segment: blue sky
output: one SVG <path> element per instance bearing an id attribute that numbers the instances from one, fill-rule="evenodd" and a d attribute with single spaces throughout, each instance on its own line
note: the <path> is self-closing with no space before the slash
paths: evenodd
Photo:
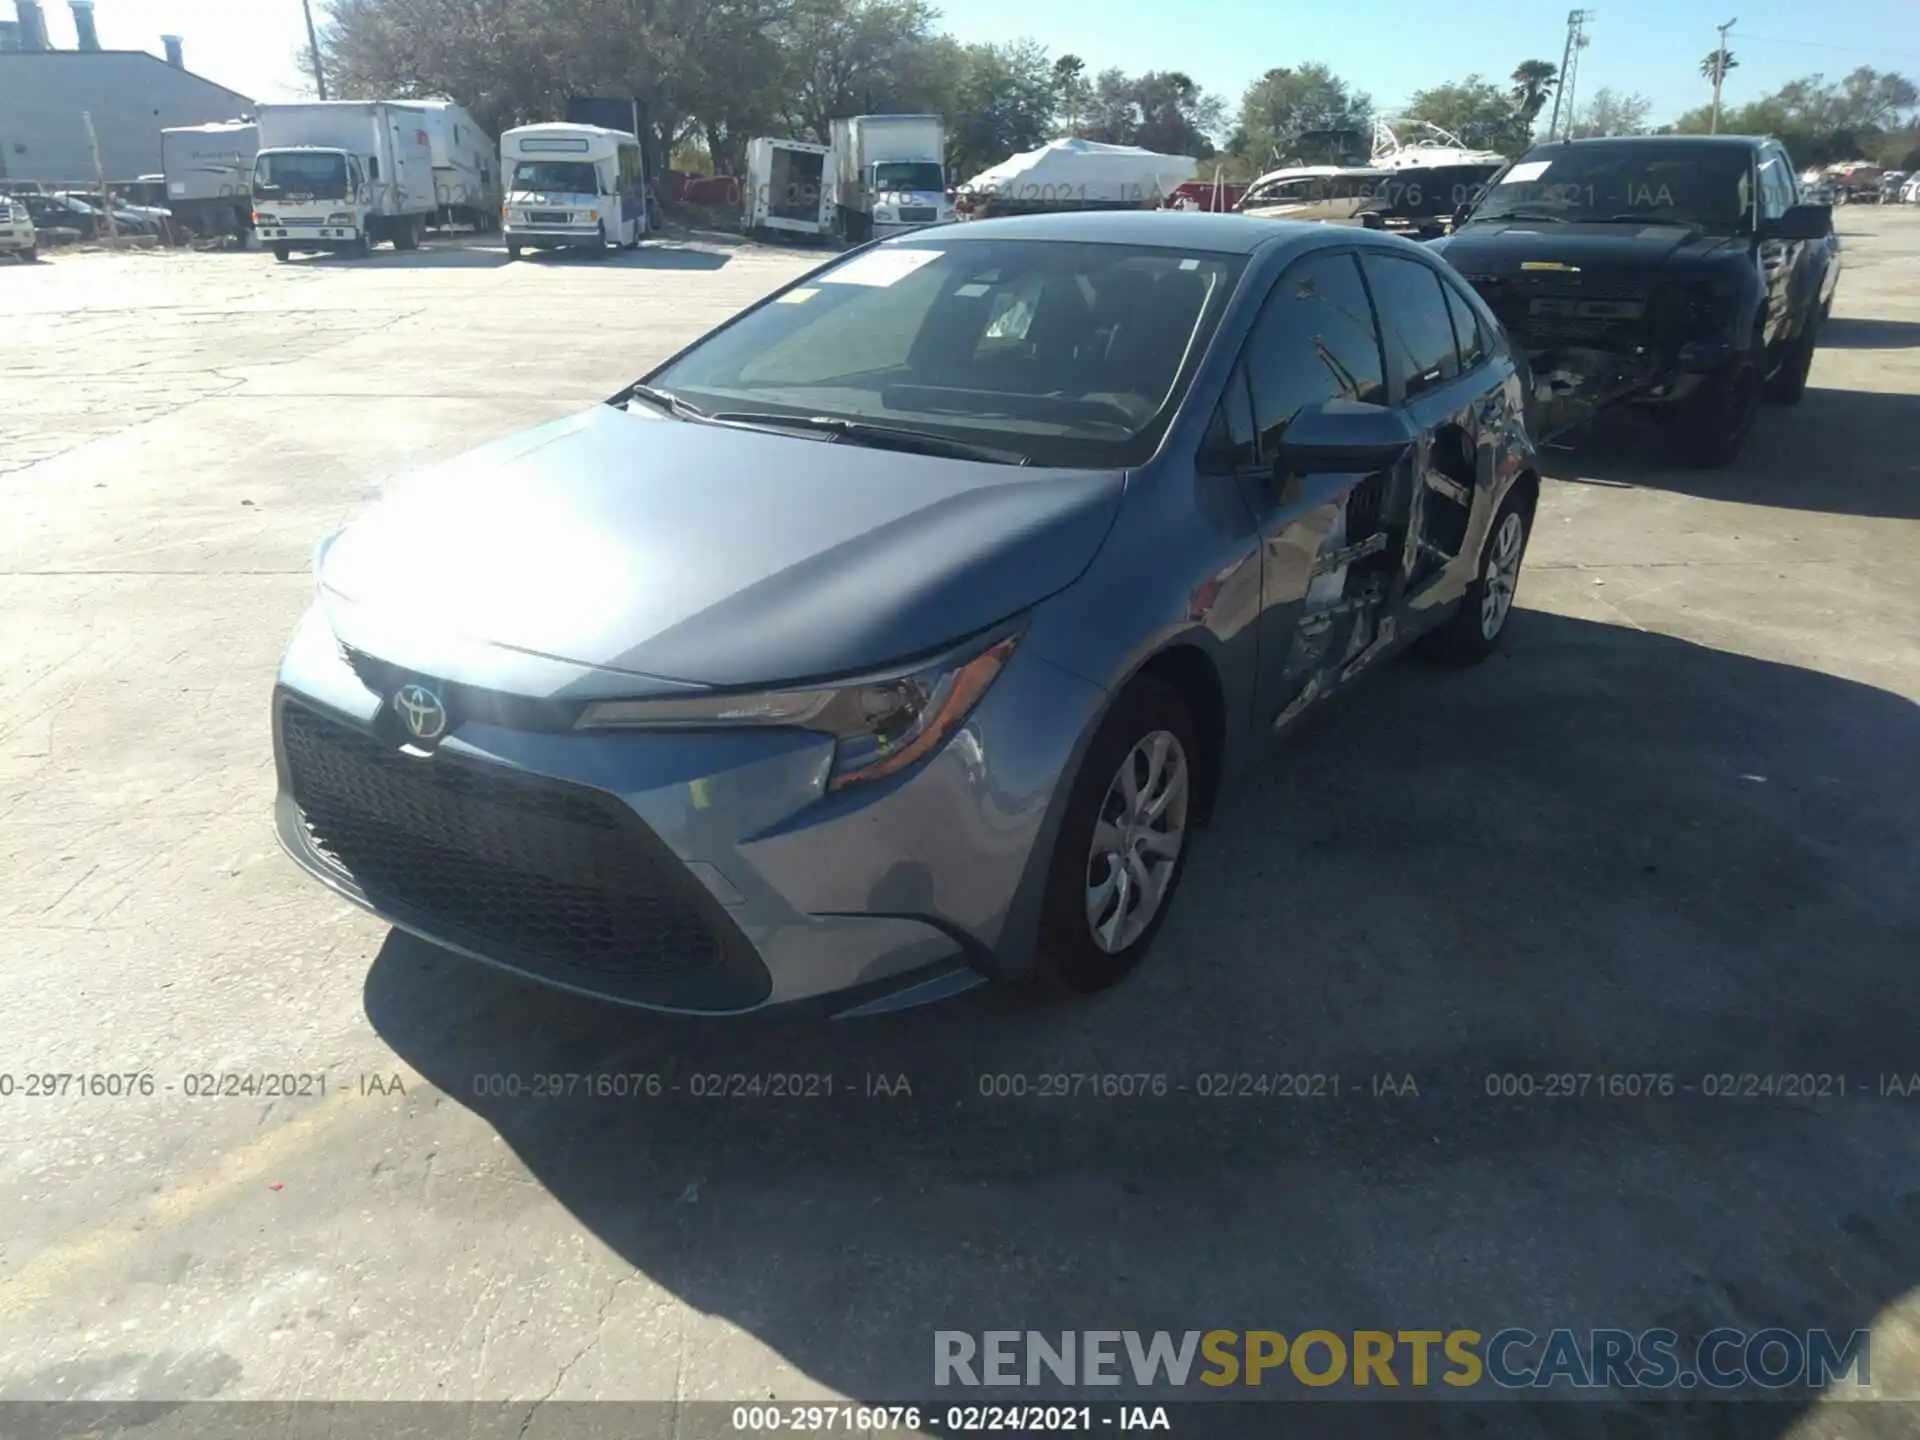
<path id="1" fill-rule="evenodd" d="M 1420 87 L 1479 71 L 1500 81 L 1524 58 L 1561 59 L 1569 0 L 1288 0 L 1210 0 L 1174 5 L 1162 0 L 950 0 L 945 27 L 963 40 L 1037 39 L 1054 53 L 1077 52 L 1093 70 L 1178 68 L 1235 102 L 1246 84 L 1269 67 L 1322 60 L 1389 110 Z M 1724 0 L 1711 9 L 1701 0 L 1588 0 L 1595 16 L 1579 72 L 1578 95 L 1606 86 L 1648 95 L 1661 121 L 1710 98 L 1697 63 L 1715 46 L 1717 24 L 1738 17 L 1730 47 L 1739 61 L 1725 95 L 1735 105 L 1812 71 L 1838 76 L 1861 64 L 1901 71 L 1920 82 L 1920 0 Z M 288 98 L 299 84 L 293 55 L 305 39 L 299 0 L 95 0 L 104 45 L 160 51 L 160 33 L 183 33 L 188 67 L 257 99 Z M 66 0 L 44 0 L 54 43 L 64 48 L 74 43 Z"/>

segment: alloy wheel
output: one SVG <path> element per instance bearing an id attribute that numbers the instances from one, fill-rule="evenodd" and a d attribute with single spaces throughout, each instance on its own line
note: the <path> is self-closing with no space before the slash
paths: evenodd
<path id="1" fill-rule="evenodd" d="M 1490 642 L 1500 633 L 1510 611 L 1517 586 L 1525 535 L 1524 523 L 1519 511 L 1507 512 L 1499 526 L 1489 549 L 1481 586 L 1481 633 Z"/>
<path id="2" fill-rule="evenodd" d="M 1094 830 L 1088 864 L 1085 903 L 1087 921 L 1095 944 L 1109 955 L 1124 951 L 1144 934 L 1161 908 L 1183 849 L 1190 789 L 1188 757 L 1178 738 L 1168 730 L 1155 730 L 1139 740 L 1124 758 L 1103 799 Z"/>

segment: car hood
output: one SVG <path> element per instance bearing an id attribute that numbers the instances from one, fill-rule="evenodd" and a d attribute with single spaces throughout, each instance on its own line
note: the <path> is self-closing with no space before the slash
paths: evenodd
<path id="1" fill-rule="evenodd" d="M 394 491 L 328 544 L 318 566 L 321 593 L 336 635 L 346 646 L 439 677 L 487 685 L 468 662 L 458 675 L 448 657 L 505 651 L 672 685 L 744 686 L 858 673 L 926 653 L 1002 620 L 1062 589 L 1083 573 L 1106 537 L 1124 489 L 1125 472 L 1038 469 L 931 457 L 648 416 L 604 405 L 442 463 Z"/>
<path id="2" fill-rule="evenodd" d="M 1740 242 L 1722 236 L 1694 235 L 1687 227 L 1639 223 L 1573 224 L 1503 220 L 1472 223 L 1453 234 L 1431 242 L 1429 248 L 1443 255 L 1454 268 L 1470 278 L 1502 278 L 1548 267 L 1600 272 L 1611 275 L 1644 274 L 1651 276 L 1675 264 L 1703 258 Z"/>

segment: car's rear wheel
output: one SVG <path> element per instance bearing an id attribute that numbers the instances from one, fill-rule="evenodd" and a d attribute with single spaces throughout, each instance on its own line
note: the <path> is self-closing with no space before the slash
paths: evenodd
<path id="1" fill-rule="evenodd" d="M 1041 922 L 1036 980 L 1054 994 L 1087 994 L 1109 987 L 1129 972 L 1146 953 L 1169 911 L 1185 865 L 1201 753 L 1191 715 L 1178 693 L 1163 683 L 1143 675 L 1121 693 L 1096 733 L 1075 776 L 1050 864 Z"/>
<path id="2" fill-rule="evenodd" d="M 1522 494 L 1510 493 L 1493 520 L 1474 581 L 1469 585 L 1453 618 L 1424 639 L 1421 649 L 1434 659 L 1457 665 L 1477 664 L 1491 654 L 1506 631 L 1516 594 L 1531 523 L 1530 507 Z"/>
<path id="3" fill-rule="evenodd" d="M 1707 469 L 1723 468 L 1739 456 L 1750 435 L 1757 415 L 1760 390 L 1758 367 L 1744 355 L 1710 376 L 1691 396 L 1675 405 L 1669 418 L 1668 441 L 1674 457 L 1691 467 Z"/>

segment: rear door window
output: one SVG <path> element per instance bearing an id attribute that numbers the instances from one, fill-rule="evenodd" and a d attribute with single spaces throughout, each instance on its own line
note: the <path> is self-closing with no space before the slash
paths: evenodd
<path id="1" fill-rule="evenodd" d="M 1385 346 L 1404 378 L 1406 398 L 1411 399 L 1456 377 L 1461 372 L 1453 327 L 1439 274 L 1422 261 L 1384 253 L 1367 253 L 1362 263 L 1378 309 Z"/>
<path id="2" fill-rule="evenodd" d="M 1487 360 L 1491 352 L 1490 341 L 1484 326 L 1475 311 L 1455 285 L 1444 284 L 1443 289 L 1453 325 L 1462 372 L 1471 371 Z"/>

